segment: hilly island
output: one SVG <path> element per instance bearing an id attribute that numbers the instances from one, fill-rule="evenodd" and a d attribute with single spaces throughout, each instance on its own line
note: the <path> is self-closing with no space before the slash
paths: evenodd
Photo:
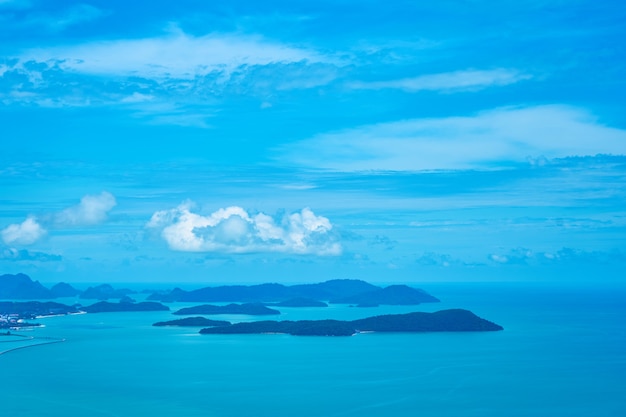
<path id="1" fill-rule="evenodd" d="M 235 322 L 213 320 L 201 316 L 225 314 L 256 316 L 281 314 L 280 308 L 327 307 L 327 303 L 374 307 L 380 305 L 415 305 L 440 301 L 423 290 L 403 285 L 378 286 L 359 280 L 339 279 L 313 284 L 284 285 L 275 283 L 252 285 L 233 285 L 206 287 L 188 291 L 177 288 L 165 291 L 151 292 L 146 301 L 136 302 L 127 295 L 136 292 L 126 289 L 116 289 L 108 284 L 103 284 L 81 291 L 66 283 L 59 283 L 49 288 L 23 274 L 11 275 L 0 275 L 0 300 L 11 300 L 0 303 L 0 321 L 4 321 L 4 328 L 19 327 L 19 321 L 43 316 L 82 313 L 153 312 L 171 310 L 162 302 L 169 303 L 181 302 L 190 303 L 214 302 L 231 304 L 220 305 L 204 304 L 186 307 L 173 311 L 173 315 L 193 315 L 197 317 L 155 323 L 154 326 L 180 326 L 203 327 L 200 334 L 227 334 L 280 333 L 293 335 L 344 336 L 367 332 L 442 332 L 495 331 L 502 330 L 501 326 L 477 316 L 472 312 L 461 309 L 449 309 L 432 313 L 416 312 L 376 316 L 350 321 L 328 319 L 320 320 L 275 321 L 270 320 Z M 81 300 L 94 299 L 101 301 L 86 306 L 76 303 L 69 305 L 42 300 L 67 297 Z M 117 298 L 118 302 L 108 302 L 109 298 Z"/>

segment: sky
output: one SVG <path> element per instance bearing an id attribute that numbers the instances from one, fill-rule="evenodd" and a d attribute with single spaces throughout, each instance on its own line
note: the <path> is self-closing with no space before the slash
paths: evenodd
<path id="1" fill-rule="evenodd" d="M 469 282 L 623 283 L 626 260 L 626 8 L 621 1 L 552 0 L 502 1 L 292 1 L 170 2 L 86 1 L 0 0 L 0 274 L 24 272 L 40 282 L 289 283 L 348 278 L 380 283 Z"/>

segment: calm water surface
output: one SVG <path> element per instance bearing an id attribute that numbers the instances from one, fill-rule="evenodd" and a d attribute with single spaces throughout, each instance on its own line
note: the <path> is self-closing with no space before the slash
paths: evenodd
<path id="1" fill-rule="evenodd" d="M 494 284 L 429 284 L 421 287 L 442 299 L 442 303 L 411 307 L 350 308 L 344 305 L 318 309 L 282 308 L 280 319 L 326 318 L 351 319 L 380 314 L 464 307 L 505 327 L 503 333 L 362 334 L 347 338 L 299 337 L 284 335 L 198 335 L 195 328 L 152 328 L 153 322 L 175 318 L 168 312 L 90 314 L 40 319 L 47 327 L 22 333 L 67 339 L 62 343 L 31 347 L 0 355 L 1 416 L 59 417 L 79 413 L 94 416 L 275 416 L 448 416 L 452 417 L 531 416 L 626 416 L 626 293 L 625 289 L 567 288 Z M 223 319 L 236 321 L 253 319 L 245 316 L 218 316 Z M 189 305 L 181 303 L 172 305 L 173 310 Z M 0 343 L 1 352 L 11 343 Z"/>

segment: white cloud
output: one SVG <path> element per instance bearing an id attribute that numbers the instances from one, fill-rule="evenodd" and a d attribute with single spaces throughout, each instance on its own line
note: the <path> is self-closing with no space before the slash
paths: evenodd
<path id="1" fill-rule="evenodd" d="M 426 75 L 415 77 L 388 81 L 368 82 L 358 82 L 350 84 L 350 87 L 356 89 L 399 89 L 412 92 L 427 90 L 442 91 L 455 91 L 474 90 L 481 89 L 493 86 L 501 86 L 516 83 L 523 80 L 531 78 L 531 76 L 512 69 L 497 69 L 493 70 L 468 70 Z"/>
<path id="2" fill-rule="evenodd" d="M 115 197 L 111 194 L 107 192 L 103 192 L 97 195 L 85 195 L 81 200 L 79 204 L 65 209 L 57 213 L 48 214 L 37 218 L 30 216 L 20 224 L 12 224 L 3 229 L 1 233 L 3 241 L 8 244 L 29 245 L 34 243 L 47 233 L 46 228 L 62 228 L 86 226 L 98 224 L 106 220 L 108 211 L 112 209 L 116 204 Z"/>
<path id="3" fill-rule="evenodd" d="M 340 255 L 341 247 L 332 231 L 332 225 L 327 218 L 315 215 L 309 208 L 285 216 L 278 222 L 272 217 L 264 213 L 250 214 L 242 208 L 234 206 L 220 209 L 206 216 L 192 212 L 192 203 L 186 202 L 173 209 L 155 212 L 146 227 L 160 231 L 162 237 L 172 250 L 196 252 L 227 252 L 231 253 L 274 252 L 326 255 Z"/>
<path id="4" fill-rule="evenodd" d="M 33 217 L 29 217 L 21 223 L 17 224 L 12 224 L 1 231 L 3 241 L 7 244 L 29 245 L 34 243 L 45 235 L 46 231 Z"/>
<path id="5" fill-rule="evenodd" d="M 214 72 L 228 74 L 235 68 L 247 65 L 265 65 L 273 63 L 314 62 L 328 62 L 329 59 L 313 51 L 268 41 L 259 36 L 215 34 L 199 37 L 179 33 L 163 37 L 92 42 L 71 46 L 28 50 L 20 57 L 21 61 L 54 62 L 62 69 L 73 72 L 100 75 L 136 76 L 154 79 L 166 79 L 170 78 L 191 79 Z"/>
<path id="6" fill-rule="evenodd" d="M 363 126 L 342 131 L 324 134 L 277 149 L 277 160 L 318 168 L 343 171 L 389 170 L 419 170 L 487 168 L 511 162 L 520 162 L 539 157 L 554 158 L 603 154 L 626 155 L 626 131 L 602 125 L 586 110 L 558 105 L 547 105 L 534 107 L 504 108 L 485 112 L 469 117 L 455 117 L 407 120 Z"/>
<path id="7" fill-rule="evenodd" d="M 107 214 L 116 204 L 115 196 L 107 192 L 103 192 L 97 195 L 87 195 L 83 197 L 78 205 L 70 207 L 54 215 L 54 224 L 59 227 L 66 227 L 90 225 L 98 224 L 106 220 Z"/>

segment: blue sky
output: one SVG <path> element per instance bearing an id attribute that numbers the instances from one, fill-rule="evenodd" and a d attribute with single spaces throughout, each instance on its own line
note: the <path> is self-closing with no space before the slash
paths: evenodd
<path id="1" fill-rule="evenodd" d="M 626 265 L 626 50 L 626 8 L 618 1 L 416 1 L 220 2 L 142 2 L 0 0 L 0 273 L 24 272 L 43 282 L 295 282 L 357 277 L 375 282 L 492 281 L 621 282 Z"/>

